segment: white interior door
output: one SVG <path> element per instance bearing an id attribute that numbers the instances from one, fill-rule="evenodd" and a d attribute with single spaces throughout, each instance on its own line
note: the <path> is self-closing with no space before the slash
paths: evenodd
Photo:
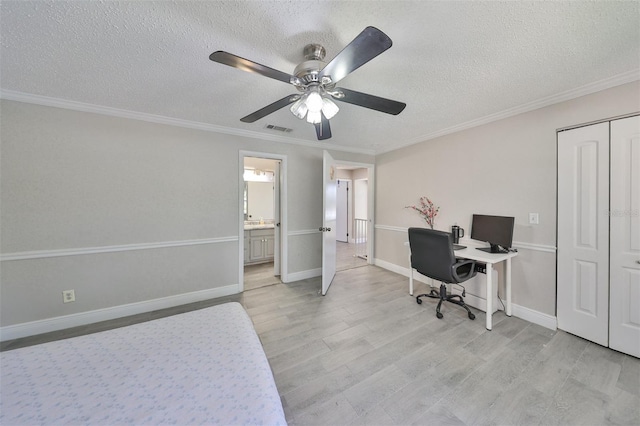
<path id="1" fill-rule="evenodd" d="M 610 228 L 610 321 L 609 347 L 640 358 L 640 116 L 611 121 L 611 163 Z"/>
<path id="2" fill-rule="evenodd" d="M 558 328 L 605 346 L 608 346 L 609 298 L 609 122 L 565 131 L 558 133 L 558 240 L 557 263 L 557 310 Z"/>
<path id="3" fill-rule="evenodd" d="M 281 196 L 280 192 L 281 182 L 281 162 L 276 160 L 274 170 L 274 244 L 274 276 L 281 276 Z"/>
<path id="4" fill-rule="evenodd" d="M 325 150 L 323 156 L 323 225 L 320 229 L 323 235 L 322 264 L 322 295 L 326 295 L 327 291 L 333 280 L 336 272 L 336 213 L 337 191 L 335 162 L 331 155 Z"/>
<path id="5" fill-rule="evenodd" d="M 342 242 L 348 242 L 348 208 L 349 186 L 349 181 L 345 180 L 337 180 L 337 193 L 336 216 L 336 240 Z"/>

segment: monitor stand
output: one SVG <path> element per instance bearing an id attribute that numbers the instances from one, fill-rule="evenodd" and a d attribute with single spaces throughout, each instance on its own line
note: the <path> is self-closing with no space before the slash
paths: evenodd
<path id="1" fill-rule="evenodd" d="M 490 243 L 490 247 L 478 248 L 478 250 L 484 251 L 490 253 L 504 253 L 507 251 L 502 249 L 501 248 L 499 245 Z"/>

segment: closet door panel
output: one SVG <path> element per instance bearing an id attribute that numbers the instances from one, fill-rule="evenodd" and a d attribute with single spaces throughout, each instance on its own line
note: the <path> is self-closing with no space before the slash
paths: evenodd
<path id="1" fill-rule="evenodd" d="M 602 123 L 558 133 L 558 231 L 557 274 L 557 316 L 559 328 L 602 345 L 608 345 L 609 297 L 609 216 L 609 123 Z"/>
<path id="2" fill-rule="evenodd" d="M 636 116 L 611 122 L 611 154 L 610 233 L 610 326 L 609 347 L 640 358 L 640 117 Z"/>

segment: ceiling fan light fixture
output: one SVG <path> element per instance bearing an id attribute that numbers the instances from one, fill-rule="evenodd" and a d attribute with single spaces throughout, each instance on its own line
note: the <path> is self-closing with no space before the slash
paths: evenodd
<path id="1" fill-rule="evenodd" d="M 307 107 L 310 112 L 318 112 L 322 110 L 323 106 L 323 98 L 319 92 L 317 88 L 310 88 L 309 92 L 305 102 Z"/>
<path id="2" fill-rule="evenodd" d="M 296 117 L 300 119 L 304 119 L 305 115 L 307 114 L 308 108 L 305 102 L 306 100 L 306 95 L 303 95 L 300 99 L 293 103 L 293 104 L 290 109 L 290 110 Z"/>
<path id="3" fill-rule="evenodd" d="M 307 122 L 311 124 L 317 124 L 321 123 L 322 119 L 322 115 L 321 110 L 317 111 L 313 111 L 309 110 L 307 114 Z"/>
<path id="4" fill-rule="evenodd" d="M 322 100 L 323 104 L 322 108 L 322 112 L 327 120 L 329 120 L 335 116 L 339 110 L 339 108 L 331 99 L 327 97 L 323 97 Z"/>

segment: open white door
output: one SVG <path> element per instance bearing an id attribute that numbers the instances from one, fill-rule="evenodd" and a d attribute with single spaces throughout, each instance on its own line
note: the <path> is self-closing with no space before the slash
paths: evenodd
<path id="1" fill-rule="evenodd" d="M 274 173 L 274 276 L 281 276 L 281 202 L 281 197 L 280 193 L 281 183 L 281 174 L 280 170 L 281 166 L 281 161 L 276 161 Z"/>
<path id="2" fill-rule="evenodd" d="M 640 116 L 616 120 L 611 122 L 611 153 L 610 232 L 610 315 L 609 346 L 614 349 L 640 358 L 640 186 Z"/>
<path id="3" fill-rule="evenodd" d="M 320 230 L 323 234 L 322 265 L 322 296 L 326 295 L 327 291 L 333 280 L 336 272 L 336 220 L 337 188 L 335 162 L 331 155 L 325 150 L 323 156 L 323 224 Z"/>

